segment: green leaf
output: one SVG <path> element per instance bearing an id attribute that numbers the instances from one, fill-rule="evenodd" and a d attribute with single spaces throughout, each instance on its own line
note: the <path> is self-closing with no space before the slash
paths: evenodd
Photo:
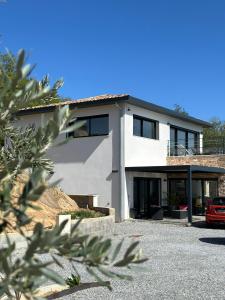
<path id="1" fill-rule="evenodd" d="M 129 246 L 124 255 L 126 257 L 130 255 L 133 251 L 139 244 L 139 241 L 137 241 L 133 243 Z"/>
<path id="2" fill-rule="evenodd" d="M 64 285 L 65 283 L 64 279 L 54 271 L 48 268 L 43 268 L 41 271 L 43 275 L 47 276 L 46 277 L 54 282 L 55 282 L 61 285 Z"/>
<path id="3" fill-rule="evenodd" d="M 115 249 L 112 257 L 112 261 L 116 261 L 115 260 L 117 257 L 120 251 L 124 241 L 124 239 L 122 239 L 121 242 L 118 243 Z"/>

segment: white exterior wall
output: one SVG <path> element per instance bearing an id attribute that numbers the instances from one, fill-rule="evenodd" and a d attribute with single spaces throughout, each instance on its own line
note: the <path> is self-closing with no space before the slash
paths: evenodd
<path id="1" fill-rule="evenodd" d="M 162 166 L 167 164 L 168 142 L 170 139 L 170 125 L 172 125 L 202 133 L 203 127 L 187 122 L 162 114 L 158 113 L 139 107 L 128 104 L 126 104 L 125 123 L 125 167 L 146 166 Z M 132 207 L 133 209 L 133 177 L 144 177 L 161 178 L 162 187 L 161 188 L 162 195 L 161 196 L 162 201 L 166 198 L 167 190 L 167 176 L 163 174 L 136 172 L 126 172 L 125 200 L 125 214 L 126 218 L 129 218 L 129 212 Z M 159 138 L 158 140 L 141 137 L 133 135 L 133 115 L 136 115 L 154 120 L 159 122 Z"/>
<path id="2" fill-rule="evenodd" d="M 191 123 L 187 122 L 165 115 L 158 113 L 153 112 L 143 108 L 127 104 L 126 103 L 125 126 L 125 167 L 144 166 L 161 166 L 166 165 L 166 162 L 168 141 L 170 140 L 170 124 L 187 129 L 199 132 L 202 132 L 202 127 Z M 133 135 L 133 115 L 136 115 L 154 120 L 159 122 L 159 138 L 158 140 L 141 137 Z"/>
<path id="3" fill-rule="evenodd" d="M 49 151 L 49 157 L 53 160 L 55 165 L 54 170 L 54 174 L 51 180 L 54 181 L 61 179 L 60 186 L 66 194 L 82 195 L 95 194 L 99 195 L 98 205 L 108 207 L 114 207 L 119 214 L 119 144 L 118 140 L 119 136 L 119 109 L 115 106 L 109 105 L 92 108 L 84 108 L 74 110 L 74 116 L 78 117 L 105 114 L 109 114 L 109 135 L 105 136 L 99 136 L 75 138 L 61 146 L 53 148 Z M 34 115 L 23 116 L 19 122 L 19 125 L 35 124 L 39 125 L 41 121 L 41 116 L 40 114 L 32 114 Z M 51 117 L 52 113 L 46 113 L 42 115 L 46 119 Z M 61 135 L 60 140 L 66 137 Z"/>

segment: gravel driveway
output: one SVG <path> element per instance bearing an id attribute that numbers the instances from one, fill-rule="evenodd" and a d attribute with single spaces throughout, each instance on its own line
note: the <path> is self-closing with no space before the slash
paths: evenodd
<path id="1" fill-rule="evenodd" d="M 87 299 L 92 300 L 109 299 L 113 299 L 117 300 L 124 299 L 134 300 L 139 299 L 190 299 L 217 299 L 215 300 L 225 299 L 225 234 L 224 229 L 210 229 L 191 227 L 187 227 L 169 224 L 162 224 L 146 221 L 129 221 L 115 225 L 115 234 L 112 238 L 117 241 L 124 237 L 128 243 L 134 240 L 140 240 L 144 254 L 149 258 L 149 262 L 145 263 L 146 270 L 142 272 L 127 272 L 133 275 L 134 279 L 132 282 L 112 280 L 113 291 L 111 293 L 105 288 L 100 287 L 78 292 L 74 295 L 63 297 L 64 300 L 75 299 Z M 83 270 L 81 270 L 82 282 L 93 281 Z M 64 272 L 67 277 L 70 271 L 69 265 Z"/>
<path id="2" fill-rule="evenodd" d="M 118 224 L 116 230 L 122 236 L 129 236 L 137 234 L 144 235 L 139 238 L 145 255 L 149 257 L 148 267 L 150 272 L 138 273 L 134 274 L 134 283 L 115 283 L 115 291 L 107 297 L 110 299 L 192 299 L 225 299 L 225 234 L 224 229 L 209 229 L 162 224 L 158 224 L 146 221 L 136 221 L 131 223 Z M 94 295 L 98 299 L 102 299 L 100 293 Z M 85 294 L 88 299 L 95 299 L 89 294 Z"/>

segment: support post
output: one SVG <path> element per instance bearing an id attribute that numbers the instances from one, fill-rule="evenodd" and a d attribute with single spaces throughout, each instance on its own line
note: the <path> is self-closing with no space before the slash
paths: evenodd
<path id="1" fill-rule="evenodd" d="M 187 187 L 188 189 L 188 223 L 191 224 L 192 224 L 192 170 L 191 165 L 188 169 Z"/>

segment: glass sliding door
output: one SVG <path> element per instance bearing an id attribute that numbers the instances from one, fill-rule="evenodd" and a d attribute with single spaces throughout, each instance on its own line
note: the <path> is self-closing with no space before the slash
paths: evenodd
<path id="1" fill-rule="evenodd" d="M 180 205 L 187 204 L 186 189 L 186 180 L 184 179 L 179 180 L 177 179 L 172 179 L 168 181 L 168 187 L 169 195 L 168 200 L 170 205 L 173 206 L 175 206 L 177 210 L 179 206 Z"/>
<path id="2" fill-rule="evenodd" d="M 182 130 L 177 130 L 177 154 L 181 156 L 185 155 L 186 153 L 186 132 Z"/>
<path id="3" fill-rule="evenodd" d="M 192 179 L 192 207 L 194 215 L 205 215 L 205 209 L 208 199 L 212 199 L 214 197 L 218 196 L 218 179 Z M 168 198 L 170 205 L 176 205 L 177 209 L 180 205 L 187 204 L 187 179 L 168 179 Z"/>
<path id="4" fill-rule="evenodd" d="M 170 147 L 169 152 L 170 150 L 169 155 L 174 156 L 176 155 L 176 133 L 174 128 L 171 128 L 170 131 L 170 145 L 169 145 Z"/>
<path id="5" fill-rule="evenodd" d="M 180 128 L 172 127 L 171 125 L 170 130 L 170 155 L 175 156 L 173 155 L 183 156 L 188 155 L 197 154 L 199 150 L 198 147 L 199 143 L 198 139 L 200 135 L 196 132 Z"/>
<path id="6" fill-rule="evenodd" d="M 197 179 L 192 181 L 192 197 L 193 205 L 192 203 L 193 214 L 196 215 L 200 215 L 204 214 L 205 202 L 204 196 L 203 181 Z"/>
<path id="7" fill-rule="evenodd" d="M 193 154 L 196 153 L 196 141 L 195 137 L 196 135 L 194 133 L 190 132 L 188 132 L 188 150 L 193 152 Z"/>
<path id="8" fill-rule="evenodd" d="M 150 213 L 150 208 L 153 206 L 160 206 L 161 181 L 157 178 L 149 178 L 135 177 L 134 180 L 134 190 L 133 194 L 134 198 L 134 208 L 136 212 L 136 214 L 140 217 L 149 217 Z"/>

